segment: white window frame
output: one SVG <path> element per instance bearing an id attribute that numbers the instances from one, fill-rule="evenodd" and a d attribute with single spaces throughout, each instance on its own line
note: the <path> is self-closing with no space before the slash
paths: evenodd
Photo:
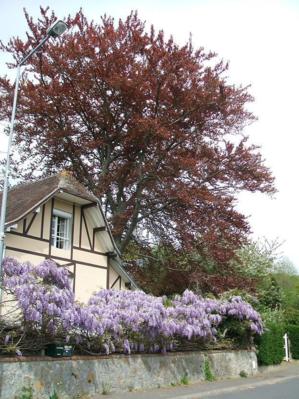
<path id="1" fill-rule="evenodd" d="M 71 243 L 71 234 L 72 218 L 72 214 L 57 209 L 53 209 L 53 213 L 51 223 L 51 245 L 54 247 L 58 249 L 66 250 L 70 249 Z M 65 231 L 62 235 L 58 235 L 58 218 L 65 219 Z M 59 245 L 58 247 L 58 242 L 62 242 L 63 244 L 62 249 Z"/>

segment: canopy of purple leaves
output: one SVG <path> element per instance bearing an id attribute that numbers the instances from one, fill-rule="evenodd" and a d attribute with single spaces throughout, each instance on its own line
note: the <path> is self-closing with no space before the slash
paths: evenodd
<path id="1" fill-rule="evenodd" d="M 44 343 L 57 340 L 69 342 L 92 353 L 103 352 L 107 354 L 117 351 L 122 351 L 126 353 L 149 351 L 158 351 L 165 352 L 172 349 L 174 343 L 178 340 L 210 342 L 216 341 L 222 325 L 229 320 L 238 321 L 250 336 L 262 333 L 262 322 L 260 316 L 250 305 L 237 296 L 227 301 L 203 298 L 186 289 L 182 296 L 178 295 L 171 299 L 148 295 L 141 291 L 120 291 L 103 289 L 92 296 L 87 304 L 82 304 L 75 301 L 69 272 L 66 268 L 60 267 L 52 260 L 46 260 L 36 266 L 26 263 L 21 263 L 11 258 L 5 258 L 3 266 L 3 288 L 7 302 L 15 304 L 15 320 L 10 317 L 2 316 L 1 325 L 1 351 L 12 346 L 18 354 L 22 346 L 22 342 L 26 342 L 26 337 L 31 337 Z M 4 309 L 12 309 L 3 303 Z"/>

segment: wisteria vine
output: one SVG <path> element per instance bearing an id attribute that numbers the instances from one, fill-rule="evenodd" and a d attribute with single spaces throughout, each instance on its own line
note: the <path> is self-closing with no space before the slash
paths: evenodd
<path id="1" fill-rule="evenodd" d="M 184 292 L 181 296 L 177 295 L 171 299 L 149 295 L 141 291 L 120 291 L 104 289 L 93 295 L 87 304 L 80 304 L 76 302 L 71 287 L 69 271 L 63 267 L 59 267 L 53 260 L 46 260 L 36 266 L 29 263 L 22 263 L 12 258 L 5 258 L 3 264 L 4 277 L 3 286 L 8 298 L 13 298 L 17 305 L 18 311 L 18 324 L 23 329 L 24 333 L 37 334 L 54 340 L 58 338 L 73 342 L 91 352 L 103 352 L 107 354 L 121 350 L 128 354 L 132 351 L 140 352 L 147 351 L 158 351 L 165 352 L 172 349 L 174 342 L 178 339 L 189 341 L 195 340 L 203 342 L 211 342 L 216 340 L 223 324 L 229 320 L 240 323 L 251 336 L 263 333 L 262 322 L 259 314 L 247 303 L 239 297 L 233 297 L 229 300 L 206 299 L 188 290 Z M 2 347 L 9 345 L 11 338 L 9 333 L 2 333 Z"/>

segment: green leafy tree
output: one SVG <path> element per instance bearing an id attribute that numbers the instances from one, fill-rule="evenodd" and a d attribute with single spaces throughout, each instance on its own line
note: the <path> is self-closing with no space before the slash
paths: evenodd
<path id="1" fill-rule="evenodd" d="M 252 241 L 242 247 L 236 251 L 236 255 L 231 262 L 237 272 L 238 271 L 242 275 L 254 278 L 258 280 L 261 280 L 268 277 L 274 269 L 278 258 L 279 258 L 279 249 L 282 244 L 278 240 L 270 241 L 265 238 L 256 241 Z"/>
<path id="2" fill-rule="evenodd" d="M 298 272 L 295 266 L 287 257 L 284 257 L 274 262 L 272 272 L 276 274 L 282 274 L 290 276 L 293 276 L 298 275 Z"/>

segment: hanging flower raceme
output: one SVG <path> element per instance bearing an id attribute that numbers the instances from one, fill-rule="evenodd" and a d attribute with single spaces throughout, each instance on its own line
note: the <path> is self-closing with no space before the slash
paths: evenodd
<path id="1" fill-rule="evenodd" d="M 3 263 L 4 271 L 4 286 L 14 297 L 22 314 L 24 324 L 32 331 L 55 337 L 64 337 L 68 341 L 73 337 L 74 341 L 91 351 L 102 351 L 105 355 L 120 349 L 129 354 L 133 351 L 160 351 L 165 352 L 171 349 L 173 344 L 177 340 L 194 340 L 204 342 L 217 340 L 219 330 L 223 324 L 231 320 L 238 323 L 251 335 L 262 333 L 262 322 L 259 314 L 247 303 L 237 296 L 225 301 L 206 299 L 188 290 L 184 292 L 181 296 L 177 295 L 171 300 L 163 297 L 155 297 L 140 291 L 130 291 L 102 290 L 92 296 L 86 305 L 75 302 L 69 273 L 67 269 L 59 266 L 52 260 L 45 260 L 40 265 L 34 266 L 28 263 L 21 263 L 11 258 L 6 258 Z M 10 338 L 3 337 L 3 341 L 9 342 Z"/>
<path id="2" fill-rule="evenodd" d="M 79 321 L 77 309 L 75 305 L 73 292 L 71 288 L 69 273 L 67 269 L 60 267 L 52 260 L 45 260 L 41 264 L 34 266 L 28 263 L 20 263 L 11 258 L 5 258 L 3 263 L 4 279 L 3 283 L 5 288 L 11 293 L 17 302 L 23 316 L 24 322 L 29 327 L 34 330 L 38 330 L 48 334 L 54 335 L 60 332 L 64 333 L 75 328 Z"/>

